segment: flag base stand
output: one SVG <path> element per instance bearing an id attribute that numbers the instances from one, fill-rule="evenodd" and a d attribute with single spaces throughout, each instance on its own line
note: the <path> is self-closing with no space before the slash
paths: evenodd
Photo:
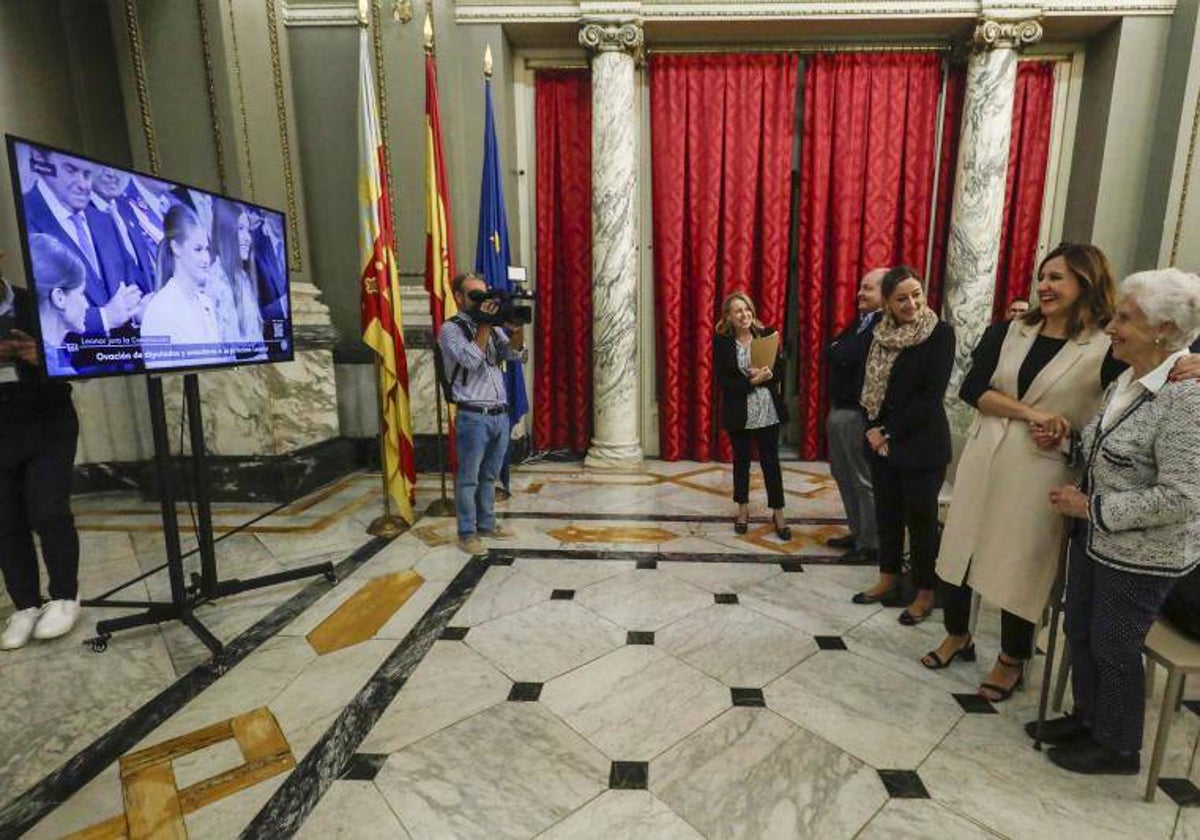
<path id="1" fill-rule="evenodd" d="M 409 527 L 405 520 L 398 516 L 388 513 L 380 516 L 373 520 L 367 528 L 367 533 L 375 537 L 394 538 L 406 532 Z"/>
<path id="2" fill-rule="evenodd" d="M 437 498 L 426 508 L 425 515 L 432 517 L 443 517 L 456 516 L 456 510 L 453 503 L 445 498 Z"/>

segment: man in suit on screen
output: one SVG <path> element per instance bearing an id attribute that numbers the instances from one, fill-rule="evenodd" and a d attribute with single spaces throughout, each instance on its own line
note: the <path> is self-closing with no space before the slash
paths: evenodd
<path id="1" fill-rule="evenodd" d="M 89 307 L 85 321 L 85 335 L 108 335 L 130 324 L 140 310 L 142 292 L 137 283 L 138 268 L 128 254 L 111 217 L 92 204 L 92 182 L 99 168 L 96 164 L 55 151 L 31 159 L 31 168 L 39 176 L 34 186 L 25 193 L 23 199 L 26 227 L 29 233 L 43 233 L 54 237 L 80 258 L 87 272 L 86 291 Z"/>

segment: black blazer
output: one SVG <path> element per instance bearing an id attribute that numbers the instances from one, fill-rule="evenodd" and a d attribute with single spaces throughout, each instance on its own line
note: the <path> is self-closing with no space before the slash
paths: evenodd
<path id="1" fill-rule="evenodd" d="M 747 399 L 753 389 L 747 377 L 738 366 L 736 339 L 731 335 L 727 336 L 717 333 L 713 341 L 713 371 L 721 393 L 721 426 L 728 431 L 741 431 L 745 429 L 747 418 Z M 782 382 L 784 374 L 784 359 L 781 345 L 773 370 L 773 377 L 761 387 L 767 388 L 771 395 L 781 424 L 787 422 L 788 416 L 782 394 Z M 775 334 L 775 330 L 770 328 L 758 329 L 752 327 L 752 333 L 757 337 Z"/>
<path id="2" fill-rule="evenodd" d="M 71 388 L 66 382 L 46 380 L 39 367 L 16 360 L 17 382 L 0 382 L 0 428 L 43 420 L 71 406 Z M 39 335 L 32 296 L 23 288 L 12 287 L 15 294 L 14 318 L 0 317 L 0 337 L 8 339 L 11 328 L 15 327 L 36 339 Z"/>
<path id="3" fill-rule="evenodd" d="M 898 468 L 915 469 L 932 469 L 946 465 L 951 459 L 951 437 L 944 401 L 954 360 L 955 338 L 953 329 L 944 322 L 939 322 L 930 336 L 924 343 L 902 350 L 895 360 L 879 417 L 874 421 L 868 420 L 868 427 L 883 426 L 888 436 L 889 463 Z"/>

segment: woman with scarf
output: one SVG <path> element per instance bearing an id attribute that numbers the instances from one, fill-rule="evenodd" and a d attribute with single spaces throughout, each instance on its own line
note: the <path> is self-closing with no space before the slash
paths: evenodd
<path id="1" fill-rule="evenodd" d="M 909 536 L 911 563 L 917 595 L 899 617 L 900 624 L 916 625 L 932 613 L 936 584 L 935 563 L 938 552 L 938 496 L 951 455 L 950 429 L 943 402 L 953 365 L 955 345 L 954 331 L 926 306 L 920 275 L 905 265 L 890 269 L 880 281 L 885 313 L 874 331 L 874 339 L 868 356 L 861 402 L 867 416 L 866 442 L 872 453 L 871 464 L 880 546 L 880 577 L 872 587 L 853 596 L 854 603 L 869 604 L 899 596 L 902 555 L 906 528 Z"/>

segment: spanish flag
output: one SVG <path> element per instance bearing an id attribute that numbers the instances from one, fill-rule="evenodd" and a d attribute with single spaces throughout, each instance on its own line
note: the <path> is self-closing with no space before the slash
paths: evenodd
<path id="1" fill-rule="evenodd" d="M 450 199 L 445 171 L 438 99 L 436 61 L 433 54 L 432 33 L 427 20 L 425 68 L 425 92 L 426 114 L 425 136 L 426 154 L 426 225 L 425 284 L 429 294 L 433 332 L 436 337 L 445 319 L 454 316 L 457 310 L 451 287 L 452 281 L 456 273 L 451 222 Z M 456 468 L 453 416 L 451 412 L 448 425 L 448 461 L 451 472 Z"/>
<path id="2" fill-rule="evenodd" d="M 377 353 L 381 410 L 382 459 L 386 486 L 398 514 L 411 525 L 415 520 L 413 509 L 416 477 L 413 453 L 413 434 L 409 402 L 409 385 L 397 271 L 393 249 L 393 219 L 389 199 L 386 155 L 382 140 L 371 61 L 368 28 L 360 26 L 359 165 L 360 250 L 363 263 L 361 286 L 363 341 Z"/>

